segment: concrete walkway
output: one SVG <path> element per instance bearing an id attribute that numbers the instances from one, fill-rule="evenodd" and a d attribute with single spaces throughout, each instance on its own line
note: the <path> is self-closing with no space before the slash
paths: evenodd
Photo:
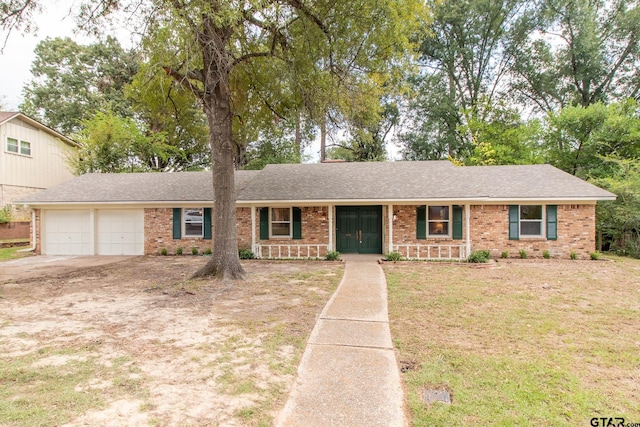
<path id="1" fill-rule="evenodd" d="M 342 256 L 346 261 L 345 272 L 341 284 L 323 310 L 312 332 L 298 370 L 298 377 L 285 406 L 276 421 L 276 426 L 387 426 L 406 426 L 403 404 L 403 395 L 398 368 L 392 344 L 388 321 L 386 280 L 377 260 L 380 256 L 361 256 Z"/>

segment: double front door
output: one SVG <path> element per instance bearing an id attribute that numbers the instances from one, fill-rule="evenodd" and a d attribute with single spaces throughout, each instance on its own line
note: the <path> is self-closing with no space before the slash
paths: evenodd
<path id="1" fill-rule="evenodd" d="M 337 251 L 344 253 L 378 254 L 382 253 L 382 206 L 339 206 L 336 209 L 336 237 Z"/>

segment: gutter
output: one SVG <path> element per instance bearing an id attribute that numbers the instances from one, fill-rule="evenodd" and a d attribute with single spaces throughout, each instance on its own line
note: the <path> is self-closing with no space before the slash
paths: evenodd
<path id="1" fill-rule="evenodd" d="M 29 248 L 18 250 L 18 252 L 30 252 L 35 251 L 37 244 L 37 240 L 36 242 L 37 237 L 36 232 L 36 216 L 35 211 L 32 210 L 32 220 L 31 218 L 32 226 L 33 245 Z"/>

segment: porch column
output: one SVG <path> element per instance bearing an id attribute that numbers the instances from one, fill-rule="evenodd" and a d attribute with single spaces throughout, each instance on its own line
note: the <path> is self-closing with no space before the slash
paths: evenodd
<path id="1" fill-rule="evenodd" d="M 257 255 L 256 239 L 255 230 L 255 225 L 256 217 L 255 210 L 256 210 L 255 206 L 250 206 L 251 212 L 251 249 L 253 253 Z"/>
<path id="2" fill-rule="evenodd" d="M 470 255 L 471 251 L 470 225 L 470 204 L 465 204 L 464 210 L 465 212 L 465 231 L 466 249 L 466 253 L 467 257 Z"/>
<path id="3" fill-rule="evenodd" d="M 388 253 L 393 252 L 393 205 L 391 204 L 387 206 L 388 214 L 388 220 L 387 218 L 388 226 Z"/>
<path id="4" fill-rule="evenodd" d="M 328 232 L 329 236 L 328 251 L 332 251 L 335 250 L 333 242 L 333 234 L 334 230 L 333 221 L 333 214 L 334 206 L 330 205 L 326 208 L 328 208 Z"/>

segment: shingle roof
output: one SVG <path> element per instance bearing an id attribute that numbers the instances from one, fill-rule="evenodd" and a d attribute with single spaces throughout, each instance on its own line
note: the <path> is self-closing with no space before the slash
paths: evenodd
<path id="1" fill-rule="evenodd" d="M 29 196 L 19 202 L 32 204 L 43 203 L 97 203 L 136 202 L 210 201 L 214 200 L 212 172 L 177 172 L 175 173 L 127 173 L 111 174 L 91 173 L 79 176 L 59 185 Z M 244 188 L 260 171 L 237 171 L 235 175 L 236 194 Z"/>
<path id="2" fill-rule="evenodd" d="M 236 171 L 236 198 L 240 203 L 273 202 L 310 202 L 411 201 L 447 199 L 452 200 L 493 200 L 497 201 L 537 199 L 558 200 L 590 200 L 613 199 L 615 195 L 549 165 L 456 167 L 447 161 L 417 161 L 413 162 L 389 162 L 268 165 L 263 171 Z M 212 172 L 180 172 L 173 173 L 109 174 L 87 174 L 24 199 L 21 203 L 63 203 L 170 202 L 213 201 Z"/>

